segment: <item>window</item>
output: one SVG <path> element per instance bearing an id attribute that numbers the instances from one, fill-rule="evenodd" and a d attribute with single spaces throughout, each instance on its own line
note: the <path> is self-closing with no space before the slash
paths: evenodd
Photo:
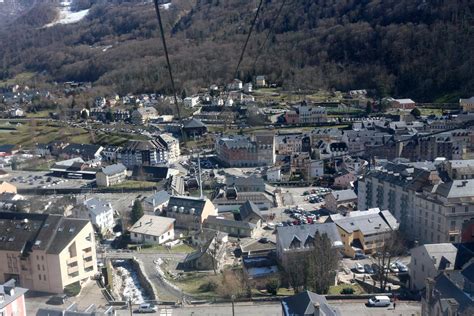
<path id="1" fill-rule="evenodd" d="M 43 278 L 45 282 L 46 280 L 46 275 L 43 275 Z"/>
<path id="2" fill-rule="evenodd" d="M 38 275 L 40 281 L 41 280 L 42 280 L 41 274 Z"/>
<path id="3" fill-rule="evenodd" d="M 467 205 L 465 208 L 465 212 L 469 212 L 469 207 Z"/>
<path id="4" fill-rule="evenodd" d="M 37 264 L 37 270 L 40 271 L 41 269 L 40 268 L 40 264 Z"/>
<path id="5" fill-rule="evenodd" d="M 452 213 L 455 213 L 455 207 L 452 207 Z"/>
<path id="6" fill-rule="evenodd" d="M 421 268 L 422 266 L 422 269 L 421 269 L 424 273 L 424 265 L 422 264 Z"/>

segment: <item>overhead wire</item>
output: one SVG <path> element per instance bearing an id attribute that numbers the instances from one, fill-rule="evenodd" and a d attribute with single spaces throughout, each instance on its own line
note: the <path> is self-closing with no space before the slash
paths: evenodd
<path id="1" fill-rule="evenodd" d="M 158 21 L 163 46 L 165 54 L 167 65 L 169 75 L 174 98 L 175 105 L 177 111 L 178 119 L 181 120 L 181 115 L 177 97 L 177 94 L 174 81 L 172 70 L 169 57 L 168 50 L 164 33 L 164 30 L 161 16 L 160 11 L 158 0 L 154 0 L 155 9 Z"/>

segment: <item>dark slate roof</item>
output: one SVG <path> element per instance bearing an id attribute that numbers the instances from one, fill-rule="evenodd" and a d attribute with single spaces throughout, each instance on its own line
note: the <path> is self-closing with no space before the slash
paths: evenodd
<path id="1" fill-rule="evenodd" d="M 320 307 L 320 316 L 337 316 L 341 315 L 339 311 L 335 308 L 329 305 L 325 297 L 309 291 L 305 291 L 287 298 L 283 299 L 281 303 L 283 308 L 283 312 L 285 316 L 297 316 L 314 315 L 314 304 L 318 303 Z"/>
<path id="2" fill-rule="evenodd" d="M 168 174 L 168 168 L 166 167 L 150 166 L 134 166 L 132 173 L 133 178 L 134 177 L 147 176 L 154 179 L 166 179 Z"/>
<path id="3" fill-rule="evenodd" d="M 20 213 L 0 212 L 0 250 L 19 252 L 26 257 L 32 249 L 44 250 L 47 253 L 55 254 L 60 253 L 89 222 L 88 220 L 66 218 L 59 215 L 40 214 L 30 213 Z"/>
<path id="4" fill-rule="evenodd" d="M 166 146 L 156 140 L 149 140 L 143 141 L 137 140 L 133 140 L 128 142 L 123 150 L 125 152 L 129 151 L 133 152 L 138 151 L 151 151 L 163 149 L 166 149 Z"/>
<path id="5" fill-rule="evenodd" d="M 205 199 L 198 198 L 185 196 L 171 196 L 169 201 L 168 204 L 168 210 L 172 210 L 175 205 L 179 211 L 180 206 L 184 208 L 185 213 L 188 213 L 191 208 L 194 208 L 194 214 L 199 216 L 202 212 L 207 200 Z"/>
<path id="6" fill-rule="evenodd" d="M 121 173 L 126 170 L 126 168 L 123 164 L 119 163 L 118 164 L 108 165 L 110 166 L 103 167 L 101 171 L 106 175 L 110 176 L 113 175 L 120 173 Z"/>
<path id="7" fill-rule="evenodd" d="M 68 145 L 62 149 L 62 153 L 64 153 L 70 155 L 79 155 L 87 157 L 92 157 L 100 150 L 101 146 L 97 145 L 89 144 L 70 144 Z"/>
<path id="8" fill-rule="evenodd" d="M 206 128 L 206 127 L 200 120 L 193 118 L 190 119 L 184 122 L 183 127 L 184 129 L 201 128 Z"/>
<path id="9" fill-rule="evenodd" d="M 232 227 L 246 229 L 251 229 L 255 228 L 255 225 L 251 223 L 240 221 L 233 220 L 224 218 L 225 217 L 213 216 L 208 216 L 206 220 L 206 224 L 211 224 L 228 227 Z"/>
<path id="10" fill-rule="evenodd" d="M 337 227 L 334 223 L 324 223 L 322 224 L 311 224 L 290 226 L 280 227 L 277 228 L 277 244 L 281 244 L 283 249 L 289 249 L 291 243 L 295 237 L 300 240 L 303 245 L 308 238 L 309 237 L 313 237 L 318 231 L 321 235 L 326 233 L 330 239 L 335 247 L 339 247 L 343 245 Z"/>
<path id="11" fill-rule="evenodd" d="M 0 145 L 0 152 L 11 152 L 15 147 L 15 145 L 7 144 L 3 144 L 5 145 Z"/>
<path id="12" fill-rule="evenodd" d="M 254 218 L 260 218 L 263 222 L 263 218 L 260 212 L 260 209 L 252 202 L 247 200 L 239 209 L 240 220 L 244 221 L 248 221 Z"/>
<path id="13" fill-rule="evenodd" d="M 464 311 L 470 307 L 472 307 L 474 303 L 474 299 L 472 298 L 459 287 L 450 277 L 447 273 L 442 273 L 435 278 L 435 282 L 434 289 L 438 294 L 440 299 L 454 299 L 459 305 L 458 311 L 462 313 Z M 452 273 L 453 275 L 453 280 L 460 276 L 459 275 L 458 271 L 456 271 Z"/>

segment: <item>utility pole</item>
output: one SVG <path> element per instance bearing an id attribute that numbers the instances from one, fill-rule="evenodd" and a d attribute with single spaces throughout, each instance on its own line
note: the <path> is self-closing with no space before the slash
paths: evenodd
<path id="1" fill-rule="evenodd" d="M 200 153 L 198 153 L 198 172 L 199 182 L 200 194 L 200 198 L 203 199 L 202 181 L 201 173 L 200 158 Z"/>
<path id="2" fill-rule="evenodd" d="M 234 303 L 235 299 L 235 295 L 233 295 L 231 296 L 232 310 L 232 316 L 235 316 Z"/>
<path id="3" fill-rule="evenodd" d="M 129 297 L 128 304 L 129 306 L 130 316 L 133 316 L 132 306 L 132 302 L 131 297 Z"/>

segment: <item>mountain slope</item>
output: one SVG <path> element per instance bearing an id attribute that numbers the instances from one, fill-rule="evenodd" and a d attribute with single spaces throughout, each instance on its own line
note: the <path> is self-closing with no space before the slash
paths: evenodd
<path id="1" fill-rule="evenodd" d="M 282 0 L 266 0 L 241 68 L 240 78 L 248 80 L 254 74 L 266 74 L 271 80 L 289 88 L 326 88 L 330 89 L 373 88 L 384 94 L 412 97 L 418 100 L 432 100 L 439 97 L 474 94 L 474 53 L 474 40 L 474 2 L 467 0 L 452 1 L 446 0 L 340 0 L 336 1 L 314 0 L 288 1 L 265 48 L 259 49 L 275 17 Z M 169 89 L 164 59 L 152 5 L 134 1 L 106 1 L 94 5 L 85 20 L 73 25 L 59 25 L 48 29 L 17 23 L 0 34 L 0 39 L 7 44 L 0 47 L 0 54 L 3 58 L 0 76 L 9 77 L 21 71 L 41 72 L 53 80 L 90 80 L 120 93 Z M 225 82 L 230 80 L 256 8 L 256 2 L 243 0 L 174 0 L 170 8 L 163 12 L 167 31 L 173 69 L 180 88 L 190 91 L 212 82 Z M 258 55 L 260 61 L 253 67 L 254 58 Z"/>

